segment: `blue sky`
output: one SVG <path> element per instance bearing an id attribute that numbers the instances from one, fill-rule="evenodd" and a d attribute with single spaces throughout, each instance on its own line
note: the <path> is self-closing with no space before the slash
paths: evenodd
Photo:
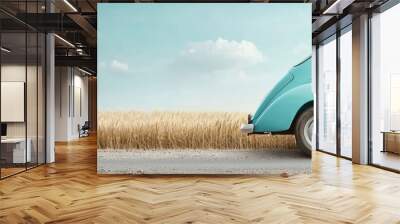
<path id="1" fill-rule="evenodd" d="M 153 110 L 194 111 L 229 111 L 254 112 L 264 97 L 277 81 L 294 65 L 311 55 L 311 4 L 265 4 L 252 4 L 99 4 L 98 17 L 98 99 L 100 111 L 131 110 L 149 111 Z"/>

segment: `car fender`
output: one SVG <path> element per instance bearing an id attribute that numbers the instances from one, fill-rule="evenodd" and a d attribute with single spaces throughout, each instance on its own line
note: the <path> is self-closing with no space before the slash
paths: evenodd
<path id="1" fill-rule="evenodd" d="M 298 112 L 302 106 L 314 100 L 311 85 L 311 83 L 305 83 L 307 84 L 300 85 L 294 88 L 287 91 L 275 99 L 273 101 L 263 112 L 257 119 L 253 121 L 254 127 L 254 132 L 283 132 L 289 130 Z"/>

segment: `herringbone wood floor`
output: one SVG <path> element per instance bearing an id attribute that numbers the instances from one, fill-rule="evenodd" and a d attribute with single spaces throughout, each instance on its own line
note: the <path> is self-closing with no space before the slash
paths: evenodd
<path id="1" fill-rule="evenodd" d="M 286 178 L 278 176 L 100 176 L 96 174 L 96 147 L 95 138 L 91 137 L 80 141 L 57 145 L 57 163 L 40 167 L 10 178 L 0 181 L 0 223 L 179 223 L 386 223 L 400 223 L 400 175 L 381 170 L 373 167 L 353 165 L 348 161 L 320 153 L 313 154 L 313 173 L 309 175 L 297 175 Z"/>

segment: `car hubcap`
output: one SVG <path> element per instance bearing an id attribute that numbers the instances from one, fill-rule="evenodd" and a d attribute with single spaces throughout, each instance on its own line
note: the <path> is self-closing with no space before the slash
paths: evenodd
<path id="1" fill-rule="evenodd" d="M 311 117 L 306 123 L 304 129 L 304 135 L 306 142 L 310 148 L 311 150 L 312 141 L 313 125 L 313 117 Z"/>

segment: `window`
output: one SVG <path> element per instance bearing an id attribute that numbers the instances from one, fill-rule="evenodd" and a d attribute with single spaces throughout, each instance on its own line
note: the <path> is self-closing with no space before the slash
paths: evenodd
<path id="1" fill-rule="evenodd" d="M 341 32 L 340 41 L 340 106 L 340 154 L 345 157 L 352 158 L 352 38 L 351 25 Z"/>
<path id="2" fill-rule="evenodd" d="M 399 101 L 400 93 L 400 65 L 399 61 L 400 43 L 400 34 L 398 31 L 398 25 L 400 22 L 400 5 L 396 5 L 388 10 L 373 16 L 371 20 L 372 48 L 371 94 L 370 102 L 371 106 L 370 116 L 371 124 L 371 135 L 372 145 L 370 157 L 372 163 L 381 166 L 396 170 L 400 170 L 400 105 Z"/>
<path id="3" fill-rule="evenodd" d="M 0 17 L 9 23 L 0 23 L 0 42 L 1 52 L 0 63 L 1 99 L 0 97 L 1 127 L 2 137 L 0 147 L 0 178 L 4 178 L 11 175 L 18 173 L 45 163 L 45 60 L 46 56 L 45 49 L 45 34 L 16 20 L 8 15 L 4 14 L 0 12 Z M 44 1 L 24 2 L 20 1 L 17 8 L 13 7 L 20 14 L 27 13 L 42 13 L 43 9 Z M 15 5 L 16 2 L 1 2 L 0 6 Z M 7 25 L 12 22 L 12 26 Z"/>
<path id="4" fill-rule="evenodd" d="M 336 153 L 336 40 L 336 36 L 333 36 L 324 43 L 320 44 L 318 50 L 318 89 L 319 87 L 318 96 L 318 133 L 318 149 L 324 151 L 332 153 Z"/>

